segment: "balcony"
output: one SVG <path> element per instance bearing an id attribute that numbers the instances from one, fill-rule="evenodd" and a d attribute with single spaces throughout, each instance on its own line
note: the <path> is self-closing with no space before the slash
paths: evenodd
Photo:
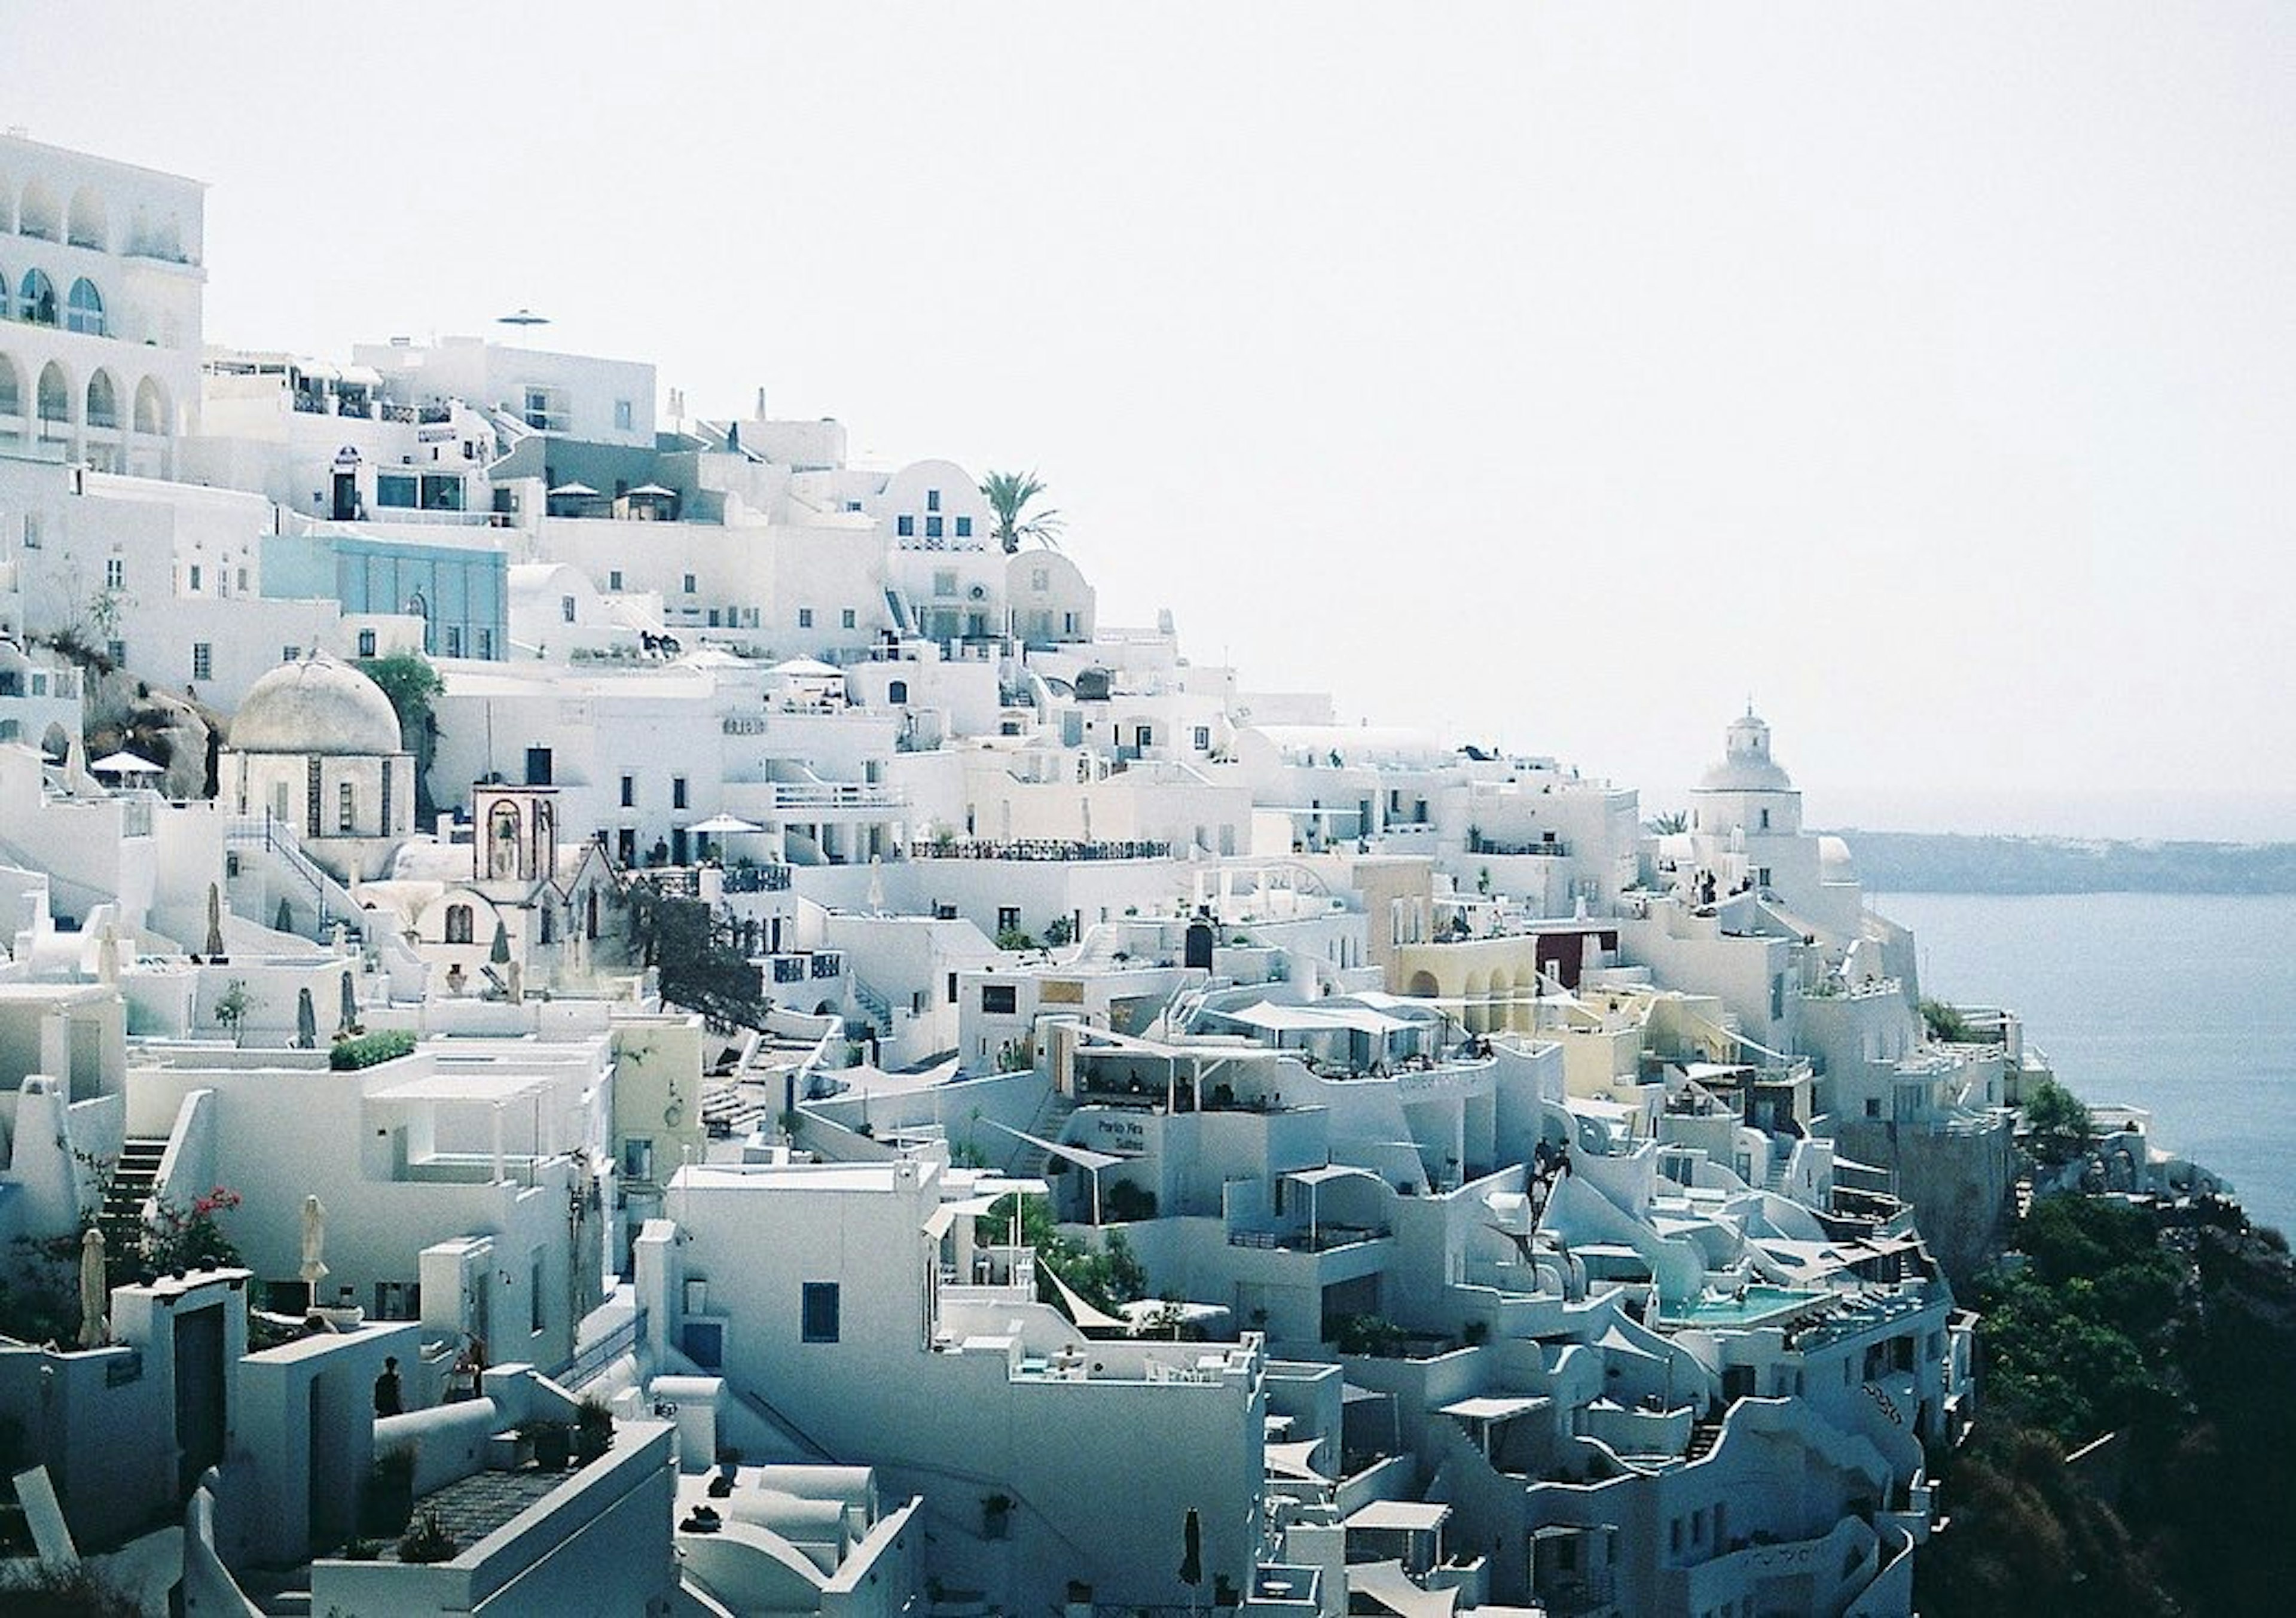
<path id="1" fill-rule="evenodd" d="M 1059 863 L 1069 862 L 1170 858 L 1172 846 L 1167 842 L 1126 841 L 1024 840 L 1008 842 L 967 839 L 911 842 L 908 854 L 911 858 Z"/>

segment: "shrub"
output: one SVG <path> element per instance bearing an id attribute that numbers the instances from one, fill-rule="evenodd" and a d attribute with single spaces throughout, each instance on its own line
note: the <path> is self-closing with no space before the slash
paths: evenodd
<path id="1" fill-rule="evenodd" d="M 398 1545 L 398 1560 L 406 1564 L 434 1564 L 450 1560 L 459 1553 L 459 1545 L 440 1524 L 435 1512 L 427 1512 L 400 1537 Z"/>
<path id="2" fill-rule="evenodd" d="M 329 1068 L 337 1071 L 356 1071 L 412 1054 L 416 1045 L 415 1036 L 410 1031 L 390 1030 L 336 1040 L 330 1052 Z"/>

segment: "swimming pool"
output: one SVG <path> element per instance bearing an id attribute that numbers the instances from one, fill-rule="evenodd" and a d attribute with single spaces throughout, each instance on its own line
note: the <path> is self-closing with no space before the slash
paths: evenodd
<path id="1" fill-rule="evenodd" d="M 1743 1326 L 1799 1310 L 1812 1301 L 1824 1296 L 1823 1292 L 1758 1284 L 1748 1286 L 1742 1298 L 1706 1294 L 1685 1310 L 1661 1307 L 1660 1322 L 1665 1325 L 1699 1326 Z"/>

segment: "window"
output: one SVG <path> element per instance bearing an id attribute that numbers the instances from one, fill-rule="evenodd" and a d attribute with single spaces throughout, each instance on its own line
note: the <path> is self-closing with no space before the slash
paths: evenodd
<path id="1" fill-rule="evenodd" d="M 58 323 L 56 296 L 53 283 L 45 273 L 34 268 L 26 275 L 21 283 L 21 307 L 20 317 L 26 323 L 53 326 Z"/>
<path id="2" fill-rule="evenodd" d="M 936 514 L 926 518 L 926 538 L 939 538 L 943 537 L 943 519 Z"/>
<path id="3" fill-rule="evenodd" d="M 936 597 L 954 597 L 957 592 L 957 575 L 954 570 L 938 570 L 933 575 L 933 593 Z"/>
<path id="4" fill-rule="evenodd" d="M 614 404 L 614 425 L 616 430 L 625 431 L 634 430 L 634 410 L 632 401 L 626 399 L 617 399 Z"/>
<path id="5" fill-rule="evenodd" d="M 476 645 L 475 649 L 476 656 L 480 659 L 492 659 L 493 646 L 490 628 L 480 627 L 475 630 Z"/>
<path id="6" fill-rule="evenodd" d="M 238 589 L 243 594 L 248 588 L 248 571 L 243 567 L 237 569 L 236 585 Z"/>
<path id="7" fill-rule="evenodd" d="M 449 944 L 470 944 L 472 940 L 474 916 L 472 908 L 468 905 L 458 904 L 447 907 L 445 921 L 445 941 Z"/>
<path id="8" fill-rule="evenodd" d="M 713 607 L 707 610 L 707 624 L 710 627 L 721 627 L 722 620 L 720 609 Z"/>
<path id="9" fill-rule="evenodd" d="M 420 485 L 415 476 L 408 474 L 378 473 L 376 480 L 376 498 L 378 506 L 413 509 L 418 507 Z"/>
<path id="10" fill-rule="evenodd" d="M 203 579 L 203 571 L 201 564 L 193 563 L 189 568 L 189 587 L 191 592 L 196 594 L 201 590 Z"/>
<path id="11" fill-rule="evenodd" d="M 106 333 L 104 308 L 102 300 L 94 284 L 84 276 L 74 281 L 68 296 L 67 328 L 75 333 L 101 336 Z"/>
<path id="12" fill-rule="evenodd" d="M 620 592 L 624 588 L 622 571 L 619 570 L 610 570 L 608 579 L 608 589 L 612 592 Z"/>
<path id="13" fill-rule="evenodd" d="M 625 773 L 619 776 L 619 806 L 623 808 L 634 808 L 636 800 L 636 775 Z"/>
<path id="14" fill-rule="evenodd" d="M 997 930 L 1000 934 L 1019 932 L 1021 924 L 1021 912 L 1018 907 L 999 907 L 997 912 Z"/>
<path id="15" fill-rule="evenodd" d="M 529 1252 L 529 1312 L 530 1332 L 538 1335 L 545 1328 L 545 1249 L 537 1246 Z"/>
<path id="16" fill-rule="evenodd" d="M 461 657 L 463 650 L 463 627 L 459 625 L 447 625 L 445 630 L 445 653 L 450 657 Z"/>
<path id="17" fill-rule="evenodd" d="M 212 678 L 212 653 L 211 642 L 194 642 L 193 648 L 192 678 L 194 681 Z"/>
<path id="18" fill-rule="evenodd" d="M 338 799 L 337 830 L 340 834 L 348 834 L 356 829 L 356 789 L 352 783 L 347 781 L 339 784 Z"/>
<path id="19" fill-rule="evenodd" d="M 127 661 L 127 653 L 124 640 L 115 638 L 107 641 L 107 655 L 115 665 L 125 665 Z"/>
<path id="20" fill-rule="evenodd" d="M 688 806 L 688 790 L 687 776 L 678 776 L 673 777 L 672 789 L 672 807 L 676 809 L 685 809 Z"/>
<path id="21" fill-rule="evenodd" d="M 854 608 L 841 609 L 840 619 L 840 628 L 850 630 L 857 627 L 857 612 Z"/>
<path id="22" fill-rule="evenodd" d="M 282 663 L 291 663 L 299 657 L 301 649 L 298 645 L 290 645 L 282 647 L 281 659 Z"/>
<path id="23" fill-rule="evenodd" d="M 562 620 L 567 623 L 574 623 L 577 619 L 577 598 L 570 595 L 562 596 L 561 605 Z"/>
<path id="24" fill-rule="evenodd" d="M 937 489 L 927 489 L 926 509 L 930 513 L 939 513 L 941 509 L 940 491 Z"/>
<path id="25" fill-rule="evenodd" d="M 105 585 L 108 589 L 119 589 L 124 587 L 124 561 L 119 557 L 107 558 L 105 564 Z"/>
<path id="26" fill-rule="evenodd" d="M 1193 729 L 1193 746 L 1199 752 L 1209 751 L 1210 746 L 1211 734 L 1210 727 L 1205 726 L 1197 726 Z"/>
<path id="27" fill-rule="evenodd" d="M 1769 830 L 1771 824 L 1771 810 L 1766 808 L 1759 810 L 1759 825 L 1761 830 Z"/>
<path id="28" fill-rule="evenodd" d="M 902 538 L 912 538 L 914 534 L 914 517 L 909 514 L 901 514 L 897 519 L 897 536 Z"/>
<path id="29" fill-rule="evenodd" d="M 357 656 L 363 659 L 370 659 L 376 656 L 378 645 L 377 633 L 374 629 L 362 629 L 357 634 Z"/>
<path id="30" fill-rule="evenodd" d="M 834 1343 L 840 1340 L 840 1288 L 838 1283 L 808 1282 L 802 1284 L 801 1311 L 801 1341 L 808 1343 Z"/>
<path id="31" fill-rule="evenodd" d="M 689 595 L 695 594 L 697 589 L 696 576 L 691 572 L 683 574 L 683 593 Z"/>
<path id="32" fill-rule="evenodd" d="M 972 537 L 972 518 L 965 515 L 959 515 L 954 519 L 955 537 L 962 538 Z"/>
<path id="33" fill-rule="evenodd" d="M 1017 1011 L 1017 987 L 1013 984 L 984 984 L 981 995 L 981 1009 L 984 1014 L 1014 1014 Z"/>
<path id="34" fill-rule="evenodd" d="M 905 704 L 910 700 L 906 680 L 895 679 L 889 682 L 887 691 L 887 702 L 897 705 Z"/>
<path id="35" fill-rule="evenodd" d="M 813 627 L 813 612 L 811 608 L 800 608 L 798 612 L 798 626 L 801 628 L 809 628 Z"/>

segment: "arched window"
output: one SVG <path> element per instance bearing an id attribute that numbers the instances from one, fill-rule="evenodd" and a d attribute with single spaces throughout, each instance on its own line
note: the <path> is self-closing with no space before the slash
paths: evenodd
<path id="1" fill-rule="evenodd" d="M 70 390 L 62 367 L 51 361 L 41 372 L 37 386 L 37 412 L 43 423 L 68 423 L 70 418 Z"/>
<path id="2" fill-rule="evenodd" d="M 86 423 L 92 427 L 116 428 L 119 423 L 118 395 L 116 387 L 108 373 L 98 371 L 91 377 L 86 392 Z"/>
<path id="3" fill-rule="evenodd" d="M 92 282 L 83 275 L 73 282 L 68 297 L 67 326 L 73 333 L 100 336 L 106 335 L 104 307 L 100 294 Z"/>
<path id="4" fill-rule="evenodd" d="M 154 379 L 147 377 L 140 382 L 136 390 L 133 419 L 135 430 L 142 433 L 159 435 L 168 432 L 169 414 L 164 392 Z"/>
<path id="5" fill-rule="evenodd" d="M 894 679 L 888 683 L 888 702 L 893 705 L 903 705 L 908 702 L 908 687 L 906 680 Z"/>
<path id="6" fill-rule="evenodd" d="M 446 912 L 445 941 L 450 944 L 469 944 L 472 942 L 473 928 L 473 910 L 470 905 L 450 905 Z"/>
<path id="7" fill-rule="evenodd" d="M 13 304 L 12 294 L 13 284 L 4 267 L 0 267 L 0 323 L 12 318 Z"/>
<path id="8" fill-rule="evenodd" d="M 53 283 L 44 271 L 35 268 L 27 273 L 20 284 L 20 318 L 28 323 L 53 326 L 58 324 L 57 301 Z"/>
<path id="9" fill-rule="evenodd" d="M 12 416 L 22 414 L 23 407 L 20 382 L 13 362 L 4 355 L 0 355 L 0 416 Z"/>

